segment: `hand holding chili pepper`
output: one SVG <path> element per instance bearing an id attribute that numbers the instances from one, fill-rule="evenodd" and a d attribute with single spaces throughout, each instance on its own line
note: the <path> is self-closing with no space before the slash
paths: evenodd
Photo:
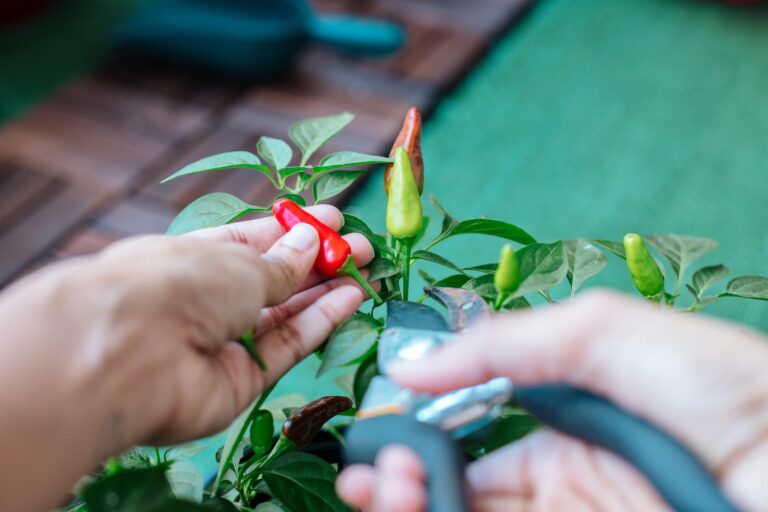
<path id="1" fill-rule="evenodd" d="M 335 231 L 321 222 L 303 209 L 297 203 L 285 198 L 276 200 L 272 207 L 273 214 L 283 229 L 287 232 L 300 223 L 305 223 L 313 227 L 317 232 L 320 239 L 321 248 L 315 261 L 315 269 L 326 277 L 349 276 L 355 279 L 371 297 L 377 305 L 382 303 L 381 299 L 366 280 L 362 277 L 354 262 L 349 244 Z"/>
<path id="2" fill-rule="evenodd" d="M 0 343 L 0 383 L 6 392 L 4 413 L 14 421 L 0 422 L 3 438 L 14 440 L 5 447 L 0 468 L 5 480 L 0 503 L 1 510 L 48 510 L 61 503 L 74 482 L 108 456 L 115 455 L 136 444 L 165 444 L 198 438 L 223 429 L 261 392 L 305 356 L 311 353 L 363 302 L 363 292 L 347 279 L 323 280 L 312 268 L 320 244 L 316 231 L 305 224 L 285 235 L 277 221 L 271 217 L 203 230 L 178 237 L 148 236 L 122 241 L 100 254 L 56 263 L 0 292 L 0 332 L 20 343 Z M 373 249 L 362 235 L 345 235 L 359 264 L 366 264 L 373 256 Z M 323 204 L 309 209 L 327 225 L 338 230 L 343 223 L 339 210 Z M 260 369 L 242 345 L 232 341 L 248 329 L 254 329 L 253 345 L 264 361 L 267 370 Z M 45 486 L 34 486 L 28 476 L 33 473 Z"/>

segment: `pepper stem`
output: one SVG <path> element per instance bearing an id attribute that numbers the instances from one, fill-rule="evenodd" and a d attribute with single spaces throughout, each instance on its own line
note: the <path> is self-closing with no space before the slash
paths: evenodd
<path id="1" fill-rule="evenodd" d="M 493 306 L 494 311 L 499 311 L 510 294 L 506 293 L 499 293 L 496 298 L 495 302 Z"/>
<path id="2" fill-rule="evenodd" d="M 368 282 L 364 279 L 355 265 L 353 257 L 350 255 L 342 266 L 338 270 L 338 275 L 344 275 L 352 277 L 369 295 L 372 299 L 375 305 L 381 305 L 383 302 L 379 295 L 375 292 Z"/>

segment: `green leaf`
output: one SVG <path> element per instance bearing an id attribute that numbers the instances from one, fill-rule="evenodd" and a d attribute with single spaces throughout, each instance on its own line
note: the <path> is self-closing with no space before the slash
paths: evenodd
<path id="1" fill-rule="evenodd" d="M 472 219 L 450 224 L 446 227 L 444 223 L 444 231 L 434 239 L 426 246 L 425 250 L 429 250 L 432 247 L 448 238 L 459 235 L 468 234 L 475 234 L 492 236 L 520 243 L 525 245 L 535 243 L 535 239 L 522 229 L 517 226 L 503 221 L 488 219 Z"/>
<path id="2" fill-rule="evenodd" d="M 353 215 L 343 212 L 344 224 L 339 231 L 340 234 L 359 233 L 364 235 L 372 244 L 375 239 L 375 235 L 369 226 L 361 219 Z"/>
<path id="3" fill-rule="evenodd" d="M 339 326 L 330 337 L 326 347 L 324 359 L 318 371 L 318 376 L 333 368 L 341 367 L 346 365 L 365 354 L 378 339 L 380 331 L 380 325 L 371 316 L 360 313 L 356 313 Z"/>
<path id="4" fill-rule="evenodd" d="M 454 224 L 458 223 L 455 218 L 452 217 L 438 201 L 434 194 L 430 194 L 430 201 L 435 208 L 443 217 L 443 221 L 442 226 L 441 233 L 447 231 Z"/>
<path id="5" fill-rule="evenodd" d="M 321 175 L 314 181 L 313 188 L 313 192 L 315 203 L 317 203 L 335 196 L 341 193 L 354 183 L 357 178 L 367 171 L 335 171 Z"/>
<path id="6" fill-rule="evenodd" d="M 377 356 L 377 352 L 371 352 L 361 363 L 358 367 L 353 382 L 353 396 L 357 408 L 360 408 L 365 394 L 371 381 L 378 373 Z"/>
<path id="7" fill-rule="evenodd" d="M 246 151 L 233 151 L 209 156 L 188 165 L 179 170 L 162 180 L 161 184 L 179 177 L 198 173 L 239 168 L 252 169 L 263 173 L 271 177 L 269 169 L 263 165 L 256 155 Z"/>
<path id="8" fill-rule="evenodd" d="M 297 122 L 290 126 L 288 132 L 291 139 L 301 150 L 302 154 L 301 165 L 305 165 L 313 154 L 321 147 L 330 140 L 348 125 L 355 118 L 352 114 L 345 112 L 337 115 L 327 116 L 297 121 Z"/>
<path id="9" fill-rule="evenodd" d="M 594 276 L 604 269 L 607 264 L 607 260 L 600 250 L 587 240 L 582 239 L 563 241 L 563 249 L 565 253 L 568 268 L 567 275 L 571 288 L 571 294 L 572 296 L 585 281 Z"/>
<path id="10" fill-rule="evenodd" d="M 558 285 L 565 278 L 567 271 L 567 263 L 561 241 L 549 244 L 541 243 L 528 245 L 520 249 L 517 253 L 520 268 L 521 284 L 513 296 L 518 297 L 527 293 L 543 291 Z"/>
<path id="11" fill-rule="evenodd" d="M 274 428 L 274 418 L 270 411 L 266 410 L 259 410 L 253 417 L 249 430 L 249 438 L 254 455 L 253 456 L 258 458 L 267 453 L 273 444 Z"/>
<path id="12" fill-rule="evenodd" d="M 435 253 L 423 250 L 419 250 L 412 253 L 411 258 L 417 260 L 422 260 L 427 261 L 443 266 L 452 270 L 460 274 L 466 274 L 462 269 L 445 258 Z"/>
<path id="13" fill-rule="evenodd" d="M 150 468 L 124 469 L 112 475 L 98 480 L 85 488 L 82 493 L 82 498 L 90 512 L 133 512 L 139 510 L 148 510 L 164 505 L 173 494 L 171 487 L 165 475 L 165 469 L 161 467 L 153 467 Z"/>
<path id="14" fill-rule="evenodd" d="M 519 440 L 538 428 L 541 424 L 529 415 L 520 413 L 509 416 L 498 421 L 494 430 L 490 436 L 485 440 L 485 449 L 487 453 L 507 445 L 512 442 Z"/>
<path id="15" fill-rule="evenodd" d="M 197 503 L 202 502 L 204 484 L 202 475 L 196 465 L 188 459 L 175 460 L 170 468 L 166 473 L 166 477 L 176 497 Z"/>
<path id="16" fill-rule="evenodd" d="M 497 263 L 488 263 L 490 264 L 485 264 L 469 267 L 462 268 L 465 271 L 474 271 L 482 273 L 495 273 L 497 269 L 498 265 Z"/>
<path id="17" fill-rule="evenodd" d="M 247 204 L 232 194 L 216 192 L 201 197 L 192 202 L 177 215 L 167 230 L 166 235 L 178 235 L 204 228 L 224 225 L 252 212 L 264 212 L 271 209 Z"/>
<path id="18" fill-rule="evenodd" d="M 618 242 L 606 240 L 596 239 L 592 239 L 592 243 L 593 242 L 605 248 L 615 255 L 623 259 L 626 259 L 626 256 L 623 244 L 622 242 Z"/>
<path id="19" fill-rule="evenodd" d="M 263 477 L 267 484 L 271 495 L 292 510 L 297 511 L 328 512 L 351 511 L 335 494 L 334 485 L 337 474 L 333 467 L 327 462 L 315 456 L 300 452 L 293 452 L 282 456 L 264 468 Z"/>
<path id="20" fill-rule="evenodd" d="M 437 279 L 424 270 L 420 268 L 418 270 L 417 268 L 417 273 L 421 278 L 423 280 L 430 286 L 433 286 Z"/>
<path id="21" fill-rule="evenodd" d="M 271 166 L 276 170 L 284 168 L 288 166 L 293 156 L 293 152 L 290 146 L 284 141 L 280 139 L 262 136 L 256 145 L 257 151 L 262 158 Z"/>
<path id="22" fill-rule="evenodd" d="M 761 300 L 768 300 L 768 277 L 764 276 L 739 276 L 731 280 L 728 284 L 725 291 L 719 296 L 730 296 Z"/>
<path id="23" fill-rule="evenodd" d="M 710 239 L 683 235 L 677 235 L 676 234 L 661 236 L 645 236 L 646 241 L 662 254 L 671 264 L 676 275 L 680 278 L 685 274 L 685 271 L 689 265 L 700 258 L 705 254 L 716 249 L 719 244 L 715 241 Z"/>
<path id="24" fill-rule="evenodd" d="M 303 207 L 306 206 L 306 202 L 303 196 L 296 194 L 290 193 L 286 193 L 280 195 L 275 198 L 275 200 L 282 198 L 286 198 L 298 204 Z"/>
<path id="25" fill-rule="evenodd" d="M 321 159 L 320 163 L 314 167 L 315 172 L 322 172 L 336 169 L 389 163 L 393 162 L 392 158 L 365 154 L 352 151 L 342 151 L 336 153 L 330 154 Z"/>
<path id="26" fill-rule="evenodd" d="M 489 274 L 471 279 L 463 284 L 462 288 L 472 291 L 484 298 L 489 299 L 496 297 L 497 293 L 494 283 L 494 275 Z"/>
<path id="27" fill-rule="evenodd" d="M 701 297 L 705 291 L 722 279 L 729 273 L 729 269 L 721 264 L 718 265 L 706 266 L 699 269 L 692 274 L 692 288 L 694 291 L 694 296 Z"/>
<path id="28" fill-rule="evenodd" d="M 438 280 L 433 283 L 432 286 L 439 287 L 461 288 L 470 280 L 470 276 L 459 274 L 454 274 Z"/>
<path id="29" fill-rule="evenodd" d="M 399 271 L 396 265 L 389 259 L 380 257 L 373 260 L 370 267 L 370 273 L 368 277 L 368 281 L 374 281 L 398 275 Z"/>
<path id="30" fill-rule="evenodd" d="M 502 305 L 502 309 L 507 310 L 524 309 L 532 307 L 528 300 L 523 297 L 509 297 Z"/>
<path id="31" fill-rule="evenodd" d="M 286 167 L 281 168 L 277 171 L 280 176 L 284 179 L 294 175 L 299 174 L 312 167 L 308 166 L 292 166 Z"/>

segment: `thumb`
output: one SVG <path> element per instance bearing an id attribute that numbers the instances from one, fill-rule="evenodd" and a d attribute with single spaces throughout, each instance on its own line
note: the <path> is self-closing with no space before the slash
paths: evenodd
<path id="1" fill-rule="evenodd" d="M 307 278 L 317 257 L 320 244 L 317 232 L 309 224 L 301 223 L 295 226 L 274 244 L 263 257 L 263 273 L 265 293 L 265 306 L 272 306 L 282 303 L 293 295 Z"/>

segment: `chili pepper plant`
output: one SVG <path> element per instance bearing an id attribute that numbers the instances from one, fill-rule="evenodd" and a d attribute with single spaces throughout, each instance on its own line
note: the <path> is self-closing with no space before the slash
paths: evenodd
<path id="1" fill-rule="evenodd" d="M 298 121 L 287 132 L 298 153 L 285 140 L 264 136 L 256 143 L 256 152 L 236 151 L 211 156 L 190 164 L 167 177 L 165 182 L 194 174 L 243 169 L 265 176 L 275 188 L 274 204 L 254 205 L 230 194 L 214 192 L 192 202 L 174 219 L 167 232 L 176 235 L 202 228 L 226 224 L 250 214 L 272 212 L 286 231 L 301 221 L 315 226 L 323 244 L 315 266 L 325 276 L 353 275 L 375 299 L 337 328 L 317 355 L 321 360 L 317 379 L 326 378 L 330 369 L 346 369 L 350 378 L 343 394 L 277 410 L 268 406 L 269 389 L 229 427 L 227 438 L 217 455 L 218 469 L 216 476 L 206 483 L 182 449 L 138 449 L 105 463 L 103 471 L 80 489 L 74 509 L 98 512 L 105 510 L 234 511 L 238 510 L 316 512 L 349 510 L 334 493 L 339 446 L 344 440 L 338 431 L 351 422 L 371 379 L 377 374 L 377 342 L 383 327 L 383 304 L 392 300 L 426 300 L 426 296 L 411 286 L 410 279 L 413 269 L 431 286 L 466 288 L 480 295 L 496 312 L 511 311 L 567 300 L 607 266 L 610 257 L 627 268 L 627 274 L 640 295 L 662 307 L 694 313 L 722 298 L 768 299 L 768 276 L 733 276 L 718 293 L 711 290 L 730 273 L 723 263 L 692 269 L 696 261 L 719 246 L 713 239 L 681 235 L 641 236 L 630 232 L 619 241 L 582 238 L 542 242 L 517 225 L 502 220 L 482 218 L 460 220 L 449 214 L 433 195 L 430 200 L 441 221 L 439 233 L 428 241 L 424 235 L 431 219 L 423 214 L 424 163 L 420 146 L 421 116 L 415 107 L 406 114 L 404 126 L 387 157 L 342 150 L 314 160 L 314 155 L 354 119 L 349 113 Z M 387 233 L 375 233 L 363 219 L 345 213 L 343 227 L 338 234 L 301 209 L 309 202 L 320 203 L 339 195 L 359 178 L 383 163 L 387 200 L 385 215 Z M 511 405 L 505 409 L 492 434 L 464 446 L 469 455 L 479 457 L 538 428 L 535 420 Z M 446 239 L 480 234 L 500 241 L 500 259 L 461 267 L 438 249 Z M 340 235 L 359 232 L 369 240 L 376 254 L 368 269 L 368 281 L 381 281 L 378 295 L 362 280 L 350 257 L 349 246 Z M 253 344 L 253 333 L 245 333 L 240 340 L 260 365 L 264 365 Z M 667 273 L 660 257 L 668 262 Z"/>

